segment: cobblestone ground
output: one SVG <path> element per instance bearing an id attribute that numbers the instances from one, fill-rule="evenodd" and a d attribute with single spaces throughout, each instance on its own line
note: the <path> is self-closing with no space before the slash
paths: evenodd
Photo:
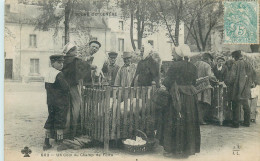
<path id="1" fill-rule="evenodd" d="M 12 156 L 17 156 L 22 157 L 21 150 L 27 145 L 32 151 L 31 157 L 38 157 L 42 160 L 49 156 L 41 156 L 42 155 L 48 155 L 51 157 L 56 157 L 60 155 L 61 160 L 68 159 L 70 155 L 77 154 L 79 158 L 84 159 L 89 158 L 98 159 L 98 156 L 90 156 L 92 155 L 101 154 L 101 158 L 103 154 L 102 148 L 95 148 L 76 150 L 67 150 L 60 153 L 57 153 L 55 145 L 48 153 L 42 151 L 42 147 L 44 136 L 44 131 L 43 126 L 47 117 L 46 95 L 43 83 L 34 83 L 26 84 L 10 82 L 5 83 L 5 112 L 4 110 L 5 118 L 5 128 L 4 132 L 5 146 L 5 154 L 6 158 L 12 158 Z M 260 122 L 258 117 L 255 124 L 254 122 L 249 128 L 242 127 L 238 129 L 233 129 L 233 128 L 214 125 L 209 125 L 201 126 L 201 153 L 191 156 L 187 160 L 247 160 L 251 161 L 254 160 L 260 160 Z M 145 160 L 149 157 L 149 160 L 160 160 L 158 159 L 174 160 L 171 158 L 165 158 L 163 155 L 163 147 L 158 146 L 154 153 L 142 155 L 131 155 L 126 153 L 122 150 L 111 150 L 105 160 L 119 160 L 125 158 L 130 158 L 130 160 Z"/>

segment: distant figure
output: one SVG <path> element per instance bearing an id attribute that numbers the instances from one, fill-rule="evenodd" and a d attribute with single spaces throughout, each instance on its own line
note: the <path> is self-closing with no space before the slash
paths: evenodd
<path id="1" fill-rule="evenodd" d="M 119 69 L 115 80 L 115 84 L 113 85 L 117 86 L 126 87 L 130 87 L 132 82 L 133 81 L 136 70 L 136 65 L 131 63 L 131 60 L 132 56 L 130 52 L 124 52 L 122 56 L 122 57 L 124 61 L 124 65 Z"/>
<path id="2" fill-rule="evenodd" d="M 225 62 L 225 58 L 221 56 L 219 57 L 217 57 L 217 63 L 213 68 L 213 72 L 215 76 L 219 82 L 223 82 L 224 80 L 224 74 L 226 69 Z"/>
<path id="3" fill-rule="evenodd" d="M 239 128 L 239 124 L 240 108 L 241 104 L 243 106 L 244 114 L 244 121 L 243 125 L 247 127 L 251 126 L 250 125 L 250 108 L 248 102 L 248 100 L 251 96 L 251 87 L 254 87 L 256 84 L 256 73 L 251 64 L 243 59 L 242 52 L 239 50 L 232 52 L 232 56 L 235 60 L 235 61 L 232 67 L 229 83 L 232 87 L 232 101 L 233 107 L 232 105 L 233 115 L 233 127 L 235 128 Z"/>
<path id="4" fill-rule="evenodd" d="M 109 57 L 109 62 L 105 63 L 102 69 L 103 74 L 104 72 L 105 77 L 109 84 L 110 85 L 114 85 L 117 73 L 120 67 L 116 64 L 116 60 L 117 60 L 118 53 L 114 52 L 110 52 L 108 53 Z"/>
<path id="5" fill-rule="evenodd" d="M 212 94 L 211 88 L 210 84 L 209 87 L 200 93 L 198 93 L 199 108 L 200 114 L 200 122 L 202 125 L 206 124 L 205 119 L 210 120 L 211 118 L 211 104 L 212 98 L 211 100 Z M 197 66 L 198 74 L 198 78 L 209 77 L 209 80 L 212 81 L 216 81 L 216 77 L 215 77 L 210 64 L 212 64 L 213 58 L 213 56 L 209 53 L 204 53 L 201 61 L 197 61 L 195 64 L 196 68 Z"/>
<path id="6" fill-rule="evenodd" d="M 163 121 L 162 136 L 160 139 L 160 144 L 164 147 L 165 155 L 169 156 L 173 153 L 173 157 L 181 157 L 186 158 L 190 156 L 200 152 L 200 147 L 201 141 L 198 108 L 196 90 L 194 86 L 196 84 L 197 74 L 197 70 L 195 66 L 191 63 L 183 59 L 184 56 L 190 56 L 190 48 L 186 45 L 182 45 L 184 46 L 177 47 L 172 55 L 175 59 L 168 71 L 166 77 L 162 83 L 166 88 L 169 92 L 171 96 L 169 106 L 166 106 L 163 110 L 163 115 L 162 117 Z"/>
<path id="7" fill-rule="evenodd" d="M 224 114 L 225 112 L 225 117 L 224 124 L 228 125 L 228 124 L 232 123 L 232 102 L 231 104 L 232 96 L 232 90 L 233 88 L 229 81 L 230 80 L 232 67 L 234 63 L 234 60 L 230 59 L 231 60 L 227 60 L 225 64 L 226 68 L 225 72 L 224 73 L 224 83 L 226 84 L 227 88 L 227 93 L 226 98 L 228 105 L 226 109 L 223 110 L 225 110 Z"/>
<path id="8" fill-rule="evenodd" d="M 48 111 L 49 115 L 44 127 L 46 130 L 45 135 L 45 139 L 43 149 L 44 150 L 50 149 L 52 147 L 49 141 L 49 139 L 51 136 L 51 131 L 54 131 L 56 133 L 56 137 L 55 137 L 59 145 L 63 142 L 63 130 L 65 129 L 66 119 L 66 115 L 69 108 L 69 86 L 67 82 L 64 77 L 63 73 L 61 71 L 63 67 L 64 58 L 63 55 L 53 55 L 51 56 L 50 57 L 51 63 L 51 67 L 45 79 L 45 87 L 47 95 L 47 99 Z"/>

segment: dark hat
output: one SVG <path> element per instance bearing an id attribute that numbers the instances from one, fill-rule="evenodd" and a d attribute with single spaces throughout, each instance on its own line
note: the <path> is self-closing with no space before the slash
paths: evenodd
<path id="1" fill-rule="evenodd" d="M 242 53 L 241 50 L 237 50 L 235 51 L 234 51 L 231 53 L 232 57 L 237 57 L 238 58 L 242 57 Z"/>
<path id="2" fill-rule="evenodd" d="M 64 55 L 58 54 L 54 54 L 56 55 L 51 55 L 50 58 L 51 61 L 64 61 Z"/>
<path id="3" fill-rule="evenodd" d="M 95 43 L 99 45 L 100 48 L 101 46 L 100 42 L 99 42 L 95 40 L 94 41 L 90 41 L 89 43 L 89 47 L 92 43 Z"/>
<path id="4" fill-rule="evenodd" d="M 219 61 L 217 60 L 221 60 L 225 61 L 225 58 L 223 56 L 219 56 L 219 58 L 218 56 L 216 60 Z"/>
<path id="5" fill-rule="evenodd" d="M 118 55 L 118 53 L 114 52 L 110 52 L 108 53 L 109 57 L 114 58 L 116 58 Z"/>
<path id="6" fill-rule="evenodd" d="M 211 58 L 209 59 L 213 60 L 215 58 L 209 53 L 205 53 L 202 55 L 203 59 Z"/>
<path id="7" fill-rule="evenodd" d="M 122 58 L 124 59 L 125 58 L 131 58 L 132 56 L 133 55 L 129 52 L 123 52 Z"/>

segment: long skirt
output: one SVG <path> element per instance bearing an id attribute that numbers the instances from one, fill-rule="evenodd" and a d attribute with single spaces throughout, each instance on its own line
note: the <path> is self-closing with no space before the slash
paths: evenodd
<path id="1" fill-rule="evenodd" d="M 67 113 L 67 119 L 65 128 L 64 133 L 64 138 L 72 139 L 76 136 L 79 136 L 81 133 L 81 122 L 80 118 L 82 103 L 81 89 L 80 89 L 79 85 L 75 86 L 70 87 L 70 105 L 69 109 Z"/>
<path id="2" fill-rule="evenodd" d="M 193 155 L 200 152 L 200 144 L 201 142 L 200 129 L 198 113 L 198 108 L 196 95 L 186 95 L 180 92 L 181 108 L 181 118 L 176 116 L 180 115 L 174 110 L 173 104 L 171 102 L 170 106 L 165 108 L 162 113 L 163 116 L 160 139 L 160 143 L 164 148 L 165 151 L 178 155 Z"/>

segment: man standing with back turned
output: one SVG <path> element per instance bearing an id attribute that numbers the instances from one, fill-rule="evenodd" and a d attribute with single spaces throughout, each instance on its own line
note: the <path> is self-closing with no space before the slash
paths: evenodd
<path id="1" fill-rule="evenodd" d="M 247 127 L 251 126 L 250 125 L 250 109 L 248 101 L 251 95 L 251 87 L 256 85 L 256 75 L 255 71 L 250 63 L 244 60 L 242 54 L 240 50 L 239 50 L 232 52 L 232 56 L 235 60 L 235 62 L 232 67 L 230 79 L 230 83 L 234 89 L 230 89 L 232 90 L 233 118 L 233 127 L 235 128 L 239 128 L 239 126 L 240 106 L 243 105 L 244 115 L 244 121 L 243 125 Z"/>

